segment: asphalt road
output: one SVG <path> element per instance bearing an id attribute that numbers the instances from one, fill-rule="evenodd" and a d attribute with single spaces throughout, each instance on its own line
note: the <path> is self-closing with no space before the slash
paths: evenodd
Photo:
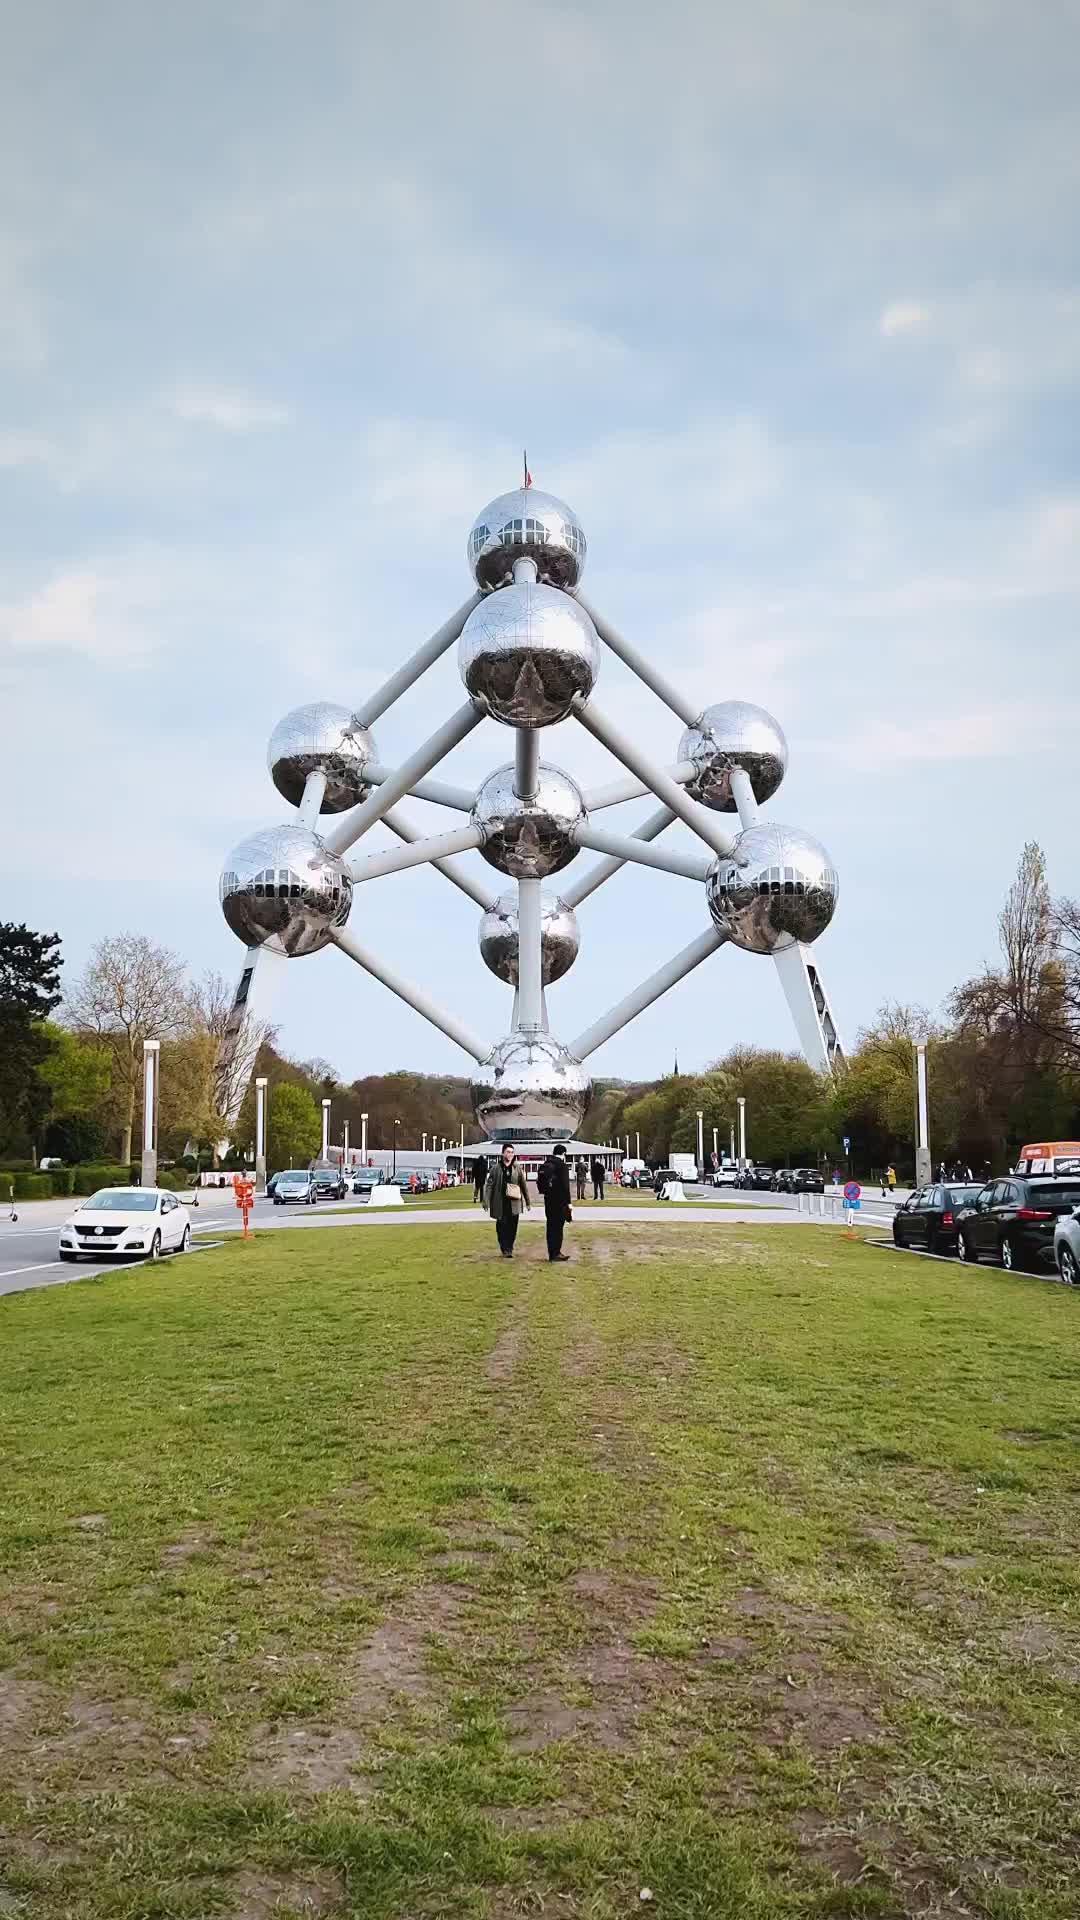
<path id="1" fill-rule="evenodd" d="M 95 1262 L 61 1263 L 58 1257 L 58 1229 L 73 1209 L 70 1199 L 25 1203 L 14 1222 L 0 1213 L 0 1295 L 64 1283 L 91 1270 L 99 1272 L 138 1262 Z M 324 1227 L 336 1223 L 349 1226 L 418 1225 L 427 1222 L 483 1220 L 480 1208 L 441 1208 L 431 1205 L 367 1212 L 358 1198 L 339 1203 L 322 1203 L 316 1208 L 276 1208 L 264 1202 L 257 1203 L 253 1219 L 258 1231 Z M 688 1187 L 688 1204 L 663 1210 L 663 1218 L 734 1224 L 759 1217 L 762 1224 L 793 1222 L 803 1217 L 793 1196 Z M 196 1244 L 241 1229 L 232 1191 L 204 1189 L 191 1216 Z M 602 1209 L 581 1212 L 577 1225 L 641 1221 L 642 1209 L 619 1205 L 618 1188 L 610 1187 Z M 895 1202 L 867 1193 L 859 1217 L 869 1225 L 890 1225 Z M 726 1203 L 722 1211 L 715 1210 L 719 1201 Z"/>

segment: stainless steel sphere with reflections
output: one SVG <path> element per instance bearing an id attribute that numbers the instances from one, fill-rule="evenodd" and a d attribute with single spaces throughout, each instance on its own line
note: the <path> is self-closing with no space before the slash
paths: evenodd
<path id="1" fill-rule="evenodd" d="M 696 770 L 685 791 L 712 810 L 734 813 L 737 809 L 730 782 L 731 767 L 743 768 L 749 776 L 755 799 L 761 805 L 779 789 L 788 764 L 788 744 L 779 723 L 762 708 L 734 699 L 707 707 L 697 725 L 686 730 L 680 740 L 677 759 L 694 762 Z"/>
<path id="2" fill-rule="evenodd" d="M 582 794 L 574 781 L 560 769 L 540 763 L 536 795 L 524 800 L 515 793 L 515 768 L 511 764 L 498 769 L 486 778 L 478 790 L 471 816 L 472 824 L 483 833 L 482 855 L 500 873 L 519 879 L 544 879 L 566 867 L 579 852 L 572 830 L 586 817 Z"/>
<path id="3" fill-rule="evenodd" d="M 479 926 L 479 947 L 485 963 L 498 978 L 514 987 L 518 986 L 518 897 L 516 891 L 509 891 L 499 896 L 493 906 L 484 913 Z M 569 971 L 579 951 L 580 935 L 576 914 L 560 896 L 547 890 L 541 890 L 541 909 L 542 983 L 545 987 L 560 979 Z"/>
<path id="4" fill-rule="evenodd" d="M 477 516 L 469 536 L 467 559 L 474 579 L 483 592 L 499 588 L 512 581 L 514 560 L 527 556 L 535 562 L 539 579 L 558 588 L 573 589 L 581 578 L 586 558 L 586 538 L 574 510 L 556 497 L 531 487 L 516 489 L 495 499 Z"/>
<path id="5" fill-rule="evenodd" d="M 468 694 L 484 704 L 494 719 L 516 726 L 543 727 L 566 719 L 576 696 L 589 697 L 599 673 L 600 643 L 591 619 L 568 595 L 547 584 L 510 585 L 486 597 L 469 615 L 459 641 L 459 669 Z"/>
<path id="6" fill-rule="evenodd" d="M 315 952 L 328 944 L 332 929 L 345 925 L 351 908 L 352 883 L 342 860 L 329 851 L 315 833 L 290 823 L 252 835 L 234 848 L 225 861 L 219 888 L 223 914 L 230 928 L 245 945 L 255 947 L 272 944 L 294 957 Z"/>
<path id="7" fill-rule="evenodd" d="M 326 788 L 320 811 L 329 814 L 345 811 L 363 799 L 367 791 L 362 778 L 364 770 L 376 757 L 375 743 L 369 731 L 356 723 L 348 708 L 324 700 L 294 709 L 279 721 L 269 740 L 267 763 L 276 788 L 289 803 L 300 805 L 308 775 L 318 770 L 326 775 Z"/>
<path id="8" fill-rule="evenodd" d="M 813 942 L 832 920 L 838 898 L 839 878 L 826 851 L 818 841 L 799 828 L 770 823 L 747 828 L 736 839 L 733 853 L 715 861 L 705 882 L 709 910 L 716 929 L 742 950 L 765 954 L 784 950 L 797 942 Z"/>
<path id="9" fill-rule="evenodd" d="M 472 1105 L 478 1123 L 491 1140 L 557 1141 L 572 1138 L 579 1128 L 589 1102 L 592 1082 L 584 1066 L 559 1042 L 546 1032 L 519 1029 L 497 1043 L 488 1057 L 477 1068 L 471 1082 Z"/>

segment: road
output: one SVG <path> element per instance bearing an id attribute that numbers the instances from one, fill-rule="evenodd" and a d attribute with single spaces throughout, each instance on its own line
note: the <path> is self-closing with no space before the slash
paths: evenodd
<path id="1" fill-rule="evenodd" d="M 14 1223 L 0 1214 L 0 1295 L 65 1283 L 92 1269 L 105 1272 L 113 1262 L 60 1263 L 58 1256 L 58 1230 L 73 1208 L 69 1199 L 24 1203 Z M 756 1220 L 761 1224 L 795 1224 L 798 1219 L 822 1217 L 816 1212 L 802 1213 L 794 1196 L 688 1187 L 688 1203 L 652 1212 L 618 1203 L 618 1188 L 608 1187 L 609 1198 L 601 1209 L 580 1211 L 575 1225 L 641 1222 L 643 1218 L 736 1225 Z M 309 1229 L 330 1226 L 404 1226 L 446 1222 L 475 1223 L 485 1218 L 481 1208 L 420 1206 L 370 1212 L 355 1198 L 339 1203 L 322 1203 L 315 1209 L 277 1209 L 259 1202 L 253 1215 L 258 1230 Z M 204 1189 L 191 1217 L 196 1245 L 239 1230 L 240 1222 L 231 1190 Z M 888 1227 L 901 1191 L 894 1200 L 867 1193 L 858 1217 L 867 1224 Z"/>

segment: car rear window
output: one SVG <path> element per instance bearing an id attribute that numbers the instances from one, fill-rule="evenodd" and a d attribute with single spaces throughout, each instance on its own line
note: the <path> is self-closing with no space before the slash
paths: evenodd
<path id="1" fill-rule="evenodd" d="M 1056 1210 L 1065 1211 L 1080 1205 L 1080 1181 L 1065 1181 L 1058 1180 L 1032 1181 L 1028 1183 L 1029 1190 L 1033 1203 L 1043 1207 L 1052 1205 Z"/>
<path id="2" fill-rule="evenodd" d="M 951 1186 L 946 1189 L 946 1206 L 954 1207 L 965 1204 L 974 1198 L 981 1190 L 981 1185 L 977 1183 L 965 1184 L 957 1186 Z"/>

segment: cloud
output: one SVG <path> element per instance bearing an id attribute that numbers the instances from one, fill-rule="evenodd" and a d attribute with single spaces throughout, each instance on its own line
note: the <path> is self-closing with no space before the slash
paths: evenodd
<path id="1" fill-rule="evenodd" d="M 884 308 L 879 317 L 879 333 L 886 338 L 919 335 L 924 335 L 928 332 L 931 321 L 931 313 L 929 307 L 918 302 L 909 300 L 891 303 Z"/>
<path id="2" fill-rule="evenodd" d="M 106 663 L 129 660 L 149 650 L 148 636 L 133 629 L 115 605 L 115 583 L 92 567 L 65 571 L 20 601 L 0 606 L 0 641 L 15 651 L 39 655 L 73 653 L 88 661 Z"/>
<path id="3" fill-rule="evenodd" d="M 287 408 L 260 399 L 244 390 L 224 387 L 192 380 L 181 383 L 166 396 L 166 406 L 175 417 L 188 424 L 210 426 L 231 434 L 240 434 L 283 426 L 289 423 L 291 416 Z"/>

